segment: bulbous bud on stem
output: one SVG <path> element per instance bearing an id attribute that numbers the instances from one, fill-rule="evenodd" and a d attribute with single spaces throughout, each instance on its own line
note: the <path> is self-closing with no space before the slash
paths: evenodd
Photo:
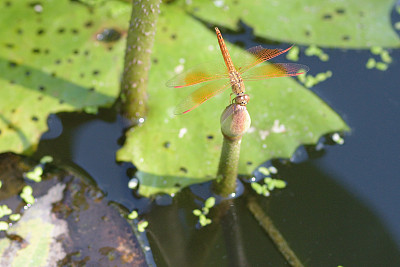
<path id="1" fill-rule="evenodd" d="M 251 119 L 246 107 L 238 104 L 231 104 L 226 108 L 222 114 L 220 121 L 221 125 L 221 130 L 224 136 L 230 139 L 236 139 L 241 137 L 249 128 L 251 123 Z"/>
<path id="2" fill-rule="evenodd" d="M 217 178 L 214 182 L 214 189 L 216 193 L 222 195 L 223 197 L 227 197 L 235 192 L 236 186 L 236 180 L 238 172 L 238 167 L 240 150 L 241 138 L 245 132 L 249 129 L 251 122 L 250 116 L 245 105 L 241 105 L 234 103 L 227 107 L 224 111 L 221 117 L 221 130 L 224 137 L 218 171 Z"/>

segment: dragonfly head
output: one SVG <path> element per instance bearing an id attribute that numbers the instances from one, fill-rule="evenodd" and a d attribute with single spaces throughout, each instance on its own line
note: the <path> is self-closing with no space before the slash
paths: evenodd
<path id="1" fill-rule="evenodd" d="M 235 101 L 235 103 L 242 106 L 246 106 L 248 103 L 250 99 L 249 95 L 245 94 L 241 94 L 241 95 L 236 96 Z"/>

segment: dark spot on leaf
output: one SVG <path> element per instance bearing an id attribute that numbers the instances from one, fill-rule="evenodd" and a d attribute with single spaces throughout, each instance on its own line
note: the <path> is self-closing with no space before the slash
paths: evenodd
<path id="1" fill-rule="evenodd" d="M 180 170 L 181 172 L 186 173 L 189 171 L 184 167 L 181 167 Z"/>
<path id="2" fill-rule="evenodd" d="M 59 65 L 60 63 L 61 65 L 61 60 L 59 59 L 58 58 L 55 62 L 55 64 Z"/>
<path id="3" fill-rule="evenodd" d="M 33 48 L 32 51 L 32 53 L 36 54 L 40 54 L 41 51 L 40 48 Z"/>
<path id="4" fill-rule="evenodd" d="M 90 93 L 91 92 L 94 92 L 96 90 L 94 89 L 96 88 L 93 87 L 89 88 Z"/>
<path id="5" fill-rule="evenodd" d="M 50 50 L 49 49 L 45 49 L 44 52 L 45 54 L 49 54 Z"/>
<path id="6" fill-rule="evenodd" d="M 175 40 L 176 38 L 177 40 L 177 35 L 176 34 L 172 34 L 171 37 L 171 39 Z"/>
<path id="7" fill-rule="evenodd" d="M 164 143 L 164 147 L 167 148 L 169 148 L 171 144 L 171 143 L 167 141 L 167 142 Z"/>
<path id="8" fill-rule="evenodd" d="M 306 36 L 311 36 L 311 32 L 308 30 L 306 30 L 305 33 Z"/>
<path id="9" fill-rule="evenodd" d="M 40 84 L 39 89 L 40 91 L 44 91 L 45 89 L 45 87 L 41 85 Z"/>
<path id="10" fill-rule="evenodd" d="M 24 31 L 20 28 L 19 28 L 16 30 L 17 34 L 21 35 L 23 32 Z"/>
<path id="11" fill-rule="evenodd" d="M 342 39 L 345 41 L 349 41 L 350 40 L 350 36 L 346 35 L 342 36 Z"/>
<path id="12" fill-rule="evenodd" d="M 56 75 L 57 77 L 56 72 L 52 72 L 51 75 L 52 77 L 56 77 Z"/>
<path id="13" fill-rule="evenodd" d="M 57 32 L 60 34 L 63 34 L 65 32 L 65 28 L 59 28 Z"/>
<path id="14" fill-rule="evenodd" d="M 59 104 L 63 104 L 65 101 L 61 99 L 59 100 Z"/>
<path id="15" fill-rule="evenodd" d="M 96 40 L 108 43 L 109 42 L 114 42 L 120 39 L 121 38 L 121 34 L 118 30 L 111 28 L 107 28 L 105 29 L 104 29 L 100 32 L 96 34 Z"/>
<path id="16" fill-rule="evenodd" d="M 8 81 L 11 83 L 9 84 L 13 84 L 17 83 L 13 80 Z"/>
<path id="17" fill-rule="evenodd" d="M 2 132 L 0 128 L 0 136 Z"/>
<path id="18" fill-rule="evenodd" d="M 10 43 L 8 43 L 4 45 L 6 46 L 6 47 L 10 49 L 14 48 L 14 44 Z"/>
<path id="19" fill-rule="evenodd" d="M 88 56 L 89 55 L 89 51 L 87 50 L 85 50 L 84 53 L 85 56 Z"/>
<path id="20" fill-rule="evenodd" d="M 16 109 L 12 109 L 11 112 L 12 114 L 16 112 Z"/>
<path id="21" fill-rule="evenodd" d="M 247 165 L 251 165 L 254 164 L 250 161 L 246 162 Z"/>
<path id="22" fill-rule="evenodd" d="M 32 116 L 31 119 L 33 121 L 38 121 L 38 118 L 36 116 Z"/>
<path id="23" fill-rule="evenodd" d="M 207 139 L 211 140 L 215 137 L 213 135 L 209 135 L 208 134 Z"/>
<path id="24" fill-rule="evenodd" d="M 79 50 L 78 49 L 74 49 L 73 52 L 73 54 L 78 55 L 79 54 Z"/>
<path id="25" fill-rule="evenodd" d="M 158 62 L 158 59 L 156 58 L 155 58 L 151 61 L 155 64 L 159 63 Z"/>
<path id="26" fill-rule="evenodd" d="M 7 7 L 11 6 L 11 2 L 10 1 L 6 1 L 5 4 L 6 8 Z"/>
<path id="27" fill-rule="evenodd" d="M 107 51 L 112 51 L 113 50 L 113 46 L 109 46 L 107 49 L 109 50 Z"/>
<path id="28" fill-rule="evenodd" d="M 345 13 L 345 9 L 341 8 L 338 8 L 335 10 L 337 14 L 344 14 Z"/>
<path id="29" fill-rule="evenodd" d="M 74 28 L 70 31 L 74 34 L 78 34 L 79 32 L 79 30 L 75 28 Z"/>
<path id="30" fill-rule="evenodd" d="M 37 99 L 38 101 L 42 101 L 43 97 L 41 94 Z"/>
<path id="31" fill-rule="evenodd" d="M 180 188 L 181 186 L 181 184 L 177 183 L 176 184 L 175 182 L 174 187 Z"/>
<path id="32" fill-rule="evenodd" d="M 240 3 L 238 2 L 240 1 L 234 0 L 233 3 L 234 4 L 236 5 Z"/>
<path id="33" fill-rule="evenodd" d="M 80 73 L 80 77 L 82 78 L 86 75 L 84 73 Z"/>
<path id="34" fill-rule="evenodd" d="M 88 21 L 83 25 L 87 28 L 89 28 L 93 26 L 93 22 L 92 21 Z"/>
<path id="35" fill-rule="evenodd" d="M 9 61 L 9 67 L 13 68 L 17 66 L 19 64 L 15 63 L 17 62 Z"/>
<path id="36" fill-rule="evenodd" d="M 67 63 L 73 63 L 73 60 L 70 58 L 68 58 L 67 61 Z"/>
<path id="37" fill-rule="evenodd" d="M 25 76 L 30 76 L 31 72 L 30 74 L 30 71 L 26 71 L 25 74 Z"/>
<path id="38" fill-rule="evenodd" d="M 331 20 L 332 19 L 332 15 L 330 14 L 324 14 L 322 18 L 325 20 Z"/>
<path id="39" fill-rule="evenodd" d="M 95 76 L 99 74 L 101 72 L 98 70 L 94 70 L 93 72 L 93 76 L 94 74 Z"/>
<path id="40" fill-rule="evenodd" d="M 41 28 L 37 30 L 37 35 L 43 35 L 45 32 L 46 31 L 42 28 Z"/>
<path id="41" fill-rule="evenodd" d="M 162 30 L 164 32 L 168 31 L 167 30 L 167 27 L 163 27 Z"/>

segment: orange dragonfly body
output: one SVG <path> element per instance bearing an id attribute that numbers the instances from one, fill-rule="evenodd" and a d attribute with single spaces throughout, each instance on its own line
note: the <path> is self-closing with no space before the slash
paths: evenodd
<path id="1" fill-rule="evenodd" d="M 251 81 L 279 77 L 296 76 L 307 72 L 310 69 L 304 65 L 292 63 L 280 63 L 260 64 L 290 50 L 290 47 L 284 50 L 280 49 L 269 49 L 258 46 L 249 49 L 237 58 L 236 64 L 233 63 L 219 29 L 215 28 L 220 48 L 225 64 L 202 64 L 183 72 L 167 82 L 167 86 L 178 88 L 189 86 L 205 82 L 208 82 L 193 92 L 180 103 L 175 110 L 175 114 L 181 114 L 189 112 L 207 100 L 222 92 L 231 85 L 232 91 L 236 96 L 234 102 L 244 107 L 248 103 L 250 98 L 245 92 L 244 81 Z"/>

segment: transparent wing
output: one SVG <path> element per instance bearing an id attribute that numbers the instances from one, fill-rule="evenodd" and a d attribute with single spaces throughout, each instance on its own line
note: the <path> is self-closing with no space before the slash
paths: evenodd
<path id="1" fill-rule="evenodd" d="M 271 63 L 267 64 L 263 64 L 249 70 L 242 74 L 243 81 L 251 81 L 270 78 L 281 77 L 291 76 L 295 76 L 306 73 L 310 69 L 306 65 L 291 63 Z"/>
<path id="2" fill-rule="evenodd" d="M 177 88 L 182 87 L 189 86 L 200 83 L 214 80 L 225 79 L 229 79 L 228 71 L 223 61 L 212 61 L 210 62 L 204 63 L 191 68 L 179 74 L 173 78 L 169 80 L 166 84 L 168 86 Z"/>
<path id="3" fill-rule="evenodd" d="M 269 60 L 286 52 L 290 50 L 293 46 L 286 49 L 272 49 L 264 48 L 261 46 L 255 46 L 236 56 L 232 56 L 234 63 L 235 67 L 240 74 L 241 74 L 263 62 Z"/>
<path id="4" fill-rule="evenodd" d="M 211 82 L 204 85 L 199 88 L 186 97 L 175 109 L 175 114 L 177 115 L 186 113 L 192 110 L 207 100 L 211 98 L 220 93 L 230 86 L 230 82 L 225 80 L 216 80 L 218 81 Z"/>

